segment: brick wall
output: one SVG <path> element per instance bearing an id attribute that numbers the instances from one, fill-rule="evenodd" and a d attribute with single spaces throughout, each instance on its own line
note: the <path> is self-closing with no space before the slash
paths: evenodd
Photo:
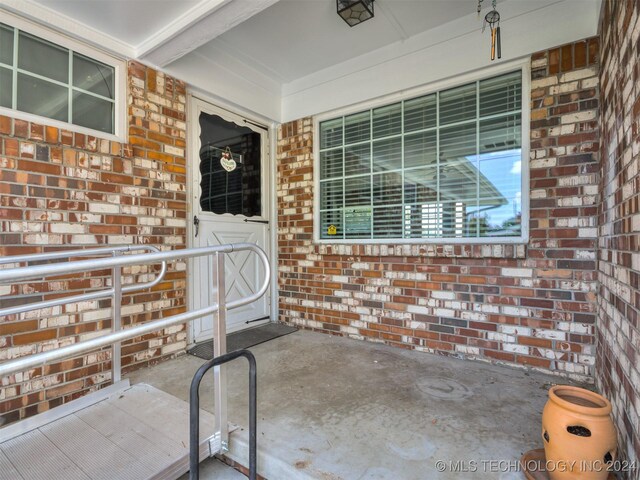
<path id="1" fill-rule="evenodd" d="M 609 1 L 604 4 L 601 25 L 602 48 L 601 61 L 602 107 L 601 111 L 602 165 L 602 209 L 600 219 L 599 252 L 599 274 L 600 286 L 596 374 L 598 386 L 611 401 L 618 428 L 622 450 L 629 460 L 640 460 L 640 314 L 640 86 L 638 79 L 640 68 L 640 4 L 636 1 Z"/>
<path id="2" fill-rule="evenodd" d="M 148 244 L 166 249 L 183 248 L 186 240 L 185 87 L 183 83 L 136 63 L 130 63 L 128 79 L 129 145 L 0 116 L 0 255 L 4 256 L 101 245 Z M 110 349 L 0 379 L 0 425 L 48 409 L 108 384 L 110 380 Z M 88 338 L 111 326 L 109 299 L 31 312 L 0 319 L 0 361 L 73 343 L 79 339 Z M 185 263 L 170 264 L 165 280 L 152 290 L 126 296 L 123 302 L 123 325 L 142 322 L 181 312 L 185 304 Z M 187 333 L 183 325 L 129 341 L 123 348 L 122 363 L 126 371 L 184 350 Z M 62 278 L 54 282 L 33 282 L 12 287 L 0 286 L 0 306 L 52 298 L 62 289 L 82 290 L 107 286 L 107 272 L 97 272 L 77 280 Z M 126 270 L 124 282 L 151 279 L 153 266 Z"/>
<path id="3" fill-rule="evenodd" d="M 307 118 L 281 125 L 277 141 L 278 172 L 277 177 L 280 320 L 310 329 L 395 345 L 400 347 L 535 368 L 588 380 L 593 376 L 596 297 L 596 249 L 599 170 L 598 157 L 598 40 L 593 38 L 532 55 L 531 166 L 531 198 L 530 243 L 518 246 L 496 245 L 317 245 L 313 243 L 313 119 Z"/>

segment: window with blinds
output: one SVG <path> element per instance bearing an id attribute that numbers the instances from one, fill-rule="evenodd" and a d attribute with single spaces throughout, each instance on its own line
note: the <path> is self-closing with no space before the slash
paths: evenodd
<path id="1" fill-rule="evenodd" d="M 364 240 L 387 239 L 456 239 L 521 237 L 522 233 L 522 70 L 513 72 L 373 109 L 324 121 L 319 124 L 319 227 L 321 240 L 340 239 Z"/>

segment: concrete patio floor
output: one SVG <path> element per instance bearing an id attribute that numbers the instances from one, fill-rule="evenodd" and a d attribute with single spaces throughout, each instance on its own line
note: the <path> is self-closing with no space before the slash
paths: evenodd
<path id="1" fill-rule="evenodd" d="M 564 380 L 549 375 L 438 356 L 371 343 L 304 331 L 300 331 L 251 348 L 258 360 L 258 472 L 270 480 L 314 478 L 323 480 L 390 479 L 459 479 L 464 478 L 525 479 L 517 467 L 517 461 L 525 450 L 541 447 L 540 418 L 550 385 Z M 132 383 L 146 382 L 187 401 L 191 377 L 203 361 L 193 356 L 182 357 L 128 375 Z M 229 421 L 244 427 L 248 425 L 248 366 L 243 358 L 229 365 Z M 248 431 L 244 428 L 232 433 L 228 456 L 241 464 L 248 465 Z M 202 382 L 201 407 L 213 412 L 212 372 Z"/>

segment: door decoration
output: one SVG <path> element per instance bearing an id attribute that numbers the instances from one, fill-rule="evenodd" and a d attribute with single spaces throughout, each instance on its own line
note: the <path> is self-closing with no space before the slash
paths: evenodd
<path id="1" fill-rule="evenodd" d="M 221 154 L 220 163 L 224 170 L 228 172 L 232 172 L 236 169 L 237 165 L 236 161 L 232 157 L 232 153 L 228 145 L 225 150 Z"/>
<path id="2" fill-rule="evenodd" d="M 491 41 L 490 58 L 492 61 L 496 58 L 501 59 L 501 48 L 500 25 L 500 15 L 496 8 L 497 0 L 492 0 L 492 10 L 487 13 L 484 18 L 482 30 L 483 34 L 488 23 L 491 35 Z M 482 7 L 482 2 L 485 0 L 478 0 L 477 9 L 478 16 L 480 15 Z"/>

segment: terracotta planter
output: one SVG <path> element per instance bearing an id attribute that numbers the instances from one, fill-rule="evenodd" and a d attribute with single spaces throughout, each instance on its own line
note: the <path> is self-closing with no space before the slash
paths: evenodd
<path id="1" fill-rule="evenodd" d="M 606 480 L 609 474 L 606 468 L 616 460 L 617 448 L 616 431 L 610 416 L 611 404 L 602 396 L 582 388 L 558 385 L 549 389 L 549 399 L 544 408 L 542 419 L 542 434 L 549 477 L 553 480 Z"/>

